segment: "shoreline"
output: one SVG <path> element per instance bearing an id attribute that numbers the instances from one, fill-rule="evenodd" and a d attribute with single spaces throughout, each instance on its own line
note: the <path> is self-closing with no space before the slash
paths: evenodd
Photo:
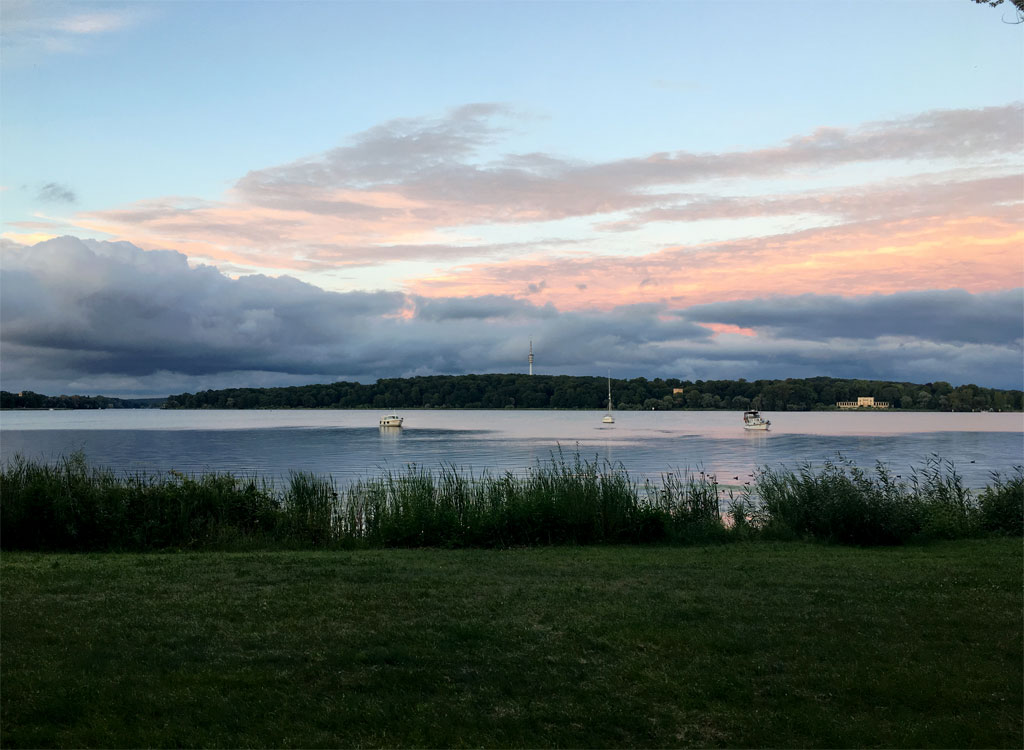
<path id="1" fill-rule="evenodd" d="M 297 545 L 301 547 L 496 547 L 610 544 L 687 544 L 806 539 L 861 546 L 888 546 L 928 540 L 967 538 L 996 534 L 1024 535 L 1024 465 L 998 475 L 980 492 L 971 491 L 950 463 L 931 457 L 906 481 L 879 464 L 871 472 L 845 461 L 826 461 L 820 469 L 759 469 L 739 493 L 719 485 L 716 475 L 691 470 L 663 473 L 657 482 L 634 480 L 624 466 L 560 453 L 523 476 L 469 472 L 444 463 L 436 469 L 413 465 L 342 485 L 329 477 L 294 471 L 283 486 L 259 477 L 219 473 L 188 475 L 178 471 L 127 474 L 89 466 L 80 452 L 51 464 L 16 458 L 0 468 L 0 542 L 5 550 L 156 550 L 172 547 L 219 549 Z"/>

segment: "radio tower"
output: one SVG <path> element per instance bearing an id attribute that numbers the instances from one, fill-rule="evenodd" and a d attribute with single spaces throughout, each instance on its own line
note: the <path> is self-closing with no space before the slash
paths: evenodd
<path id="1" fill-rule="evenodd" d="M 533 374 L 533 369 L 534 355 L 532 349 L 532 339 L 530 339 L 529 354 L 528 360 L 529 362 L 529 375 L 532 376 Z"/>

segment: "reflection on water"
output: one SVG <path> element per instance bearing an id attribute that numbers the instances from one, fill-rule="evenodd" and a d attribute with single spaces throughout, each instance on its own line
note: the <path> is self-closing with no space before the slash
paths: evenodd
<path id="1" fill-rule="evenodd" d="M 403 428 L 399 426 L 379 426 L 379 435 L 382 442 L 395 442 L 403 435 Z"/>
<path id="2" fill-rule="evenodd" d="M 811 412 L 766 414 L 772 421 L 771 432 L 743 431 L 739 412 L 617 412 L 615 425 L 601 424 L 602 412 L 508 411 L 407 411 L 403 428 L 379 428 L 373 411 L 210 411 L 109 410 L 88 412 L 4 412 L 0 417 L 0 457 L 5 461 L 16 454 L 49 461 L 81 449 L 91 463 L 129 471 L 226 471 L 282 478 L 294 471 L 309 471 L 343 480 L 374 475 L 414 464 L 431 468 L 446 464 L 478 475 L 484 471 L 521 473 L 540 462 L 549 462 L 560 450 L 569 458 L 578 451 L 584 459 L 623 465 L 635 478 L 656 477 L 663 472 L 690 469 L 715 473 L 723 483 L 743 485 L 757 467 L 816 465 L 840 454 L 868 470 L 881 460 L 904 477 L 932 453 L 952 461 L 970 486 L 984 486 L 991 470 L 1007 471 L 1024 456 L 1024 425 L 1020 414 L 861 413 Z"/>

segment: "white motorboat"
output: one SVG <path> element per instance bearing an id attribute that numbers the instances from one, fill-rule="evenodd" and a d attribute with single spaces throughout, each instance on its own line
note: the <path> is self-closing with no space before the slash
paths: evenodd
<path id="1" fill-rule="evenodd" d="M 381 417 L 379 421 L 379 427 L 402 427 L 404 419 L 396 414 L 390 414 Z"/>
<path id="2" fill-rule="evenodd" d="M 771 422 L 762 418 L 757 410 L 744 411 L 743 418 L 744 429 L 751 430 L 761 430 L 766 431 L 769 429 Z"/>
<path id="3" fill-rule="evenodd" d="M 612 401 L 610 385 L 610 376 L 609 374 L 608 383 L 608 410 L 605 416 L 603 417 L 602 422 L 606 424 L 611 424 L 615 422 L 615 421 L 611 413 L 612 409 Z"/>

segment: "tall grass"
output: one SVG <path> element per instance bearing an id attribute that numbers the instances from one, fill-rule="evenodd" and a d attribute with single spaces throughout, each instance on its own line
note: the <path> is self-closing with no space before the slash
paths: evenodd
<path id="1" fill-rule="evenodd" d="M 578 453 L 567 461 L 561 451 L 546 464 L 538 464 L 524 476 L 485 474 L 478 478 L 445 465 L 436 472 L 412 465 L 404 474 L 388 473 L 381 477 L 356 482 L 345 491 L 343 521 L 345 537 L 361 539 L 374 546 L 514 546 L 560 544 L 627 543 L 677 540 L 697 537 L 718 523 L 718 488 L 712 477 L 666 475 L 660 487 L 646 482 L 641 489 L 623 466 L 584 460 Z"/>
<path id="2" fill-rule="evenodd" d="M 0 544 L 5 549 L 64 550 L 242 549 L 269 546 L 304 547 L 498 547 L 562 544 L 646 543 L 698 543 L 761 538 L 807 538 L 853 545 L 893 545 L 918 539 L 961 538 L 985 533 L 1022 534 L 1024 514 L 1024 468 L 1017 466 L 1007 479 L 995 473 L 992 483 L 975 498 L 950 463 L 933 457 L 904 481 L 880 463 L 869 473 L 841 459 L 813 468 L 759 470 L 753 488 L 738 497 L 730 495 L 727 514 L 721 513 L 722 490 L 713 475 L 688 471 L 662 474 L 659 481 L 638 484 L 623 466 L 559 453 L 525 474 L 475 475 L 446 464 L 434 471 L 420 466 L 357 481 L 340 489 L 332 478 L 294 472 L 282 486 L 261 479 L 223 474 L 123 474 L 88 466 L 80 452 L 51 465 L 16 458 L 0 471 Z"/>
<path id="3" fill-rule="evenodd" d="M 756 491 L 761 501 L 757 513 L 757 525 L 771 536 L 790 536 L 809 537 L 832 542 L 863 545 L 881 545 L 901 543 L 911 537 L 916 530 L 916 499 L 904 484 L 898 483 L 883 464 L 877 463 L 873 477 L 857 467 L 841 462 L 827 461 L 819 471 L 806 464 L 797 471 L 761 469 L 756 476 Z"/>
<path id="4" fill-rule="evenodd" d="M 268 483 L 252 478 L 237 478 L 228 474 L 206 474 L 198 478 L 171 471 L 167 475 L 119 474 L 107 469 L 88 467 L 82 454 L 76 453 L 52 465 L 15 458 L 0 473 L 0 543 L 6 549 L 60 549 L 65 550 L 148 549 L 215 546 L 219 542 L 262 536 L 266 530 L 273 530 L 279 522 L 280 508 Z"/>
<path id="5" fill-rule="evenodd" d="M 797 471 L 761 469 L 756 476 L 755 491 L 760 503 L 750 503 L 748 497 L 742 506 L 749 509 L 749 522 L 770 537 L 804 537 L 839 543 L 870 546 L 900 544 L 916 539 L 953 539 L 975 536 L 985 531 L 1020 535 L 1024 513 L 1024 467 L 1016 466 L 1010 479 L 1005 481 L 997 473 L 977 498 L 964 484 L 953 463 L 932 455 L 903 482 L 879 461 L 871 475 L 846 460 L 827 461 L 818 471 L 806 464 Z"/>
<path id="6" fill-rule="evenodd" d="M 981 526 L 985 531 L 1018 536 L 1024 535 L 1024 466 L 1016 466 L 1010 476 L 1005 478 L 998 472 L 992 472 L 992 483 L 981 492 L 978 500 Z"/>

